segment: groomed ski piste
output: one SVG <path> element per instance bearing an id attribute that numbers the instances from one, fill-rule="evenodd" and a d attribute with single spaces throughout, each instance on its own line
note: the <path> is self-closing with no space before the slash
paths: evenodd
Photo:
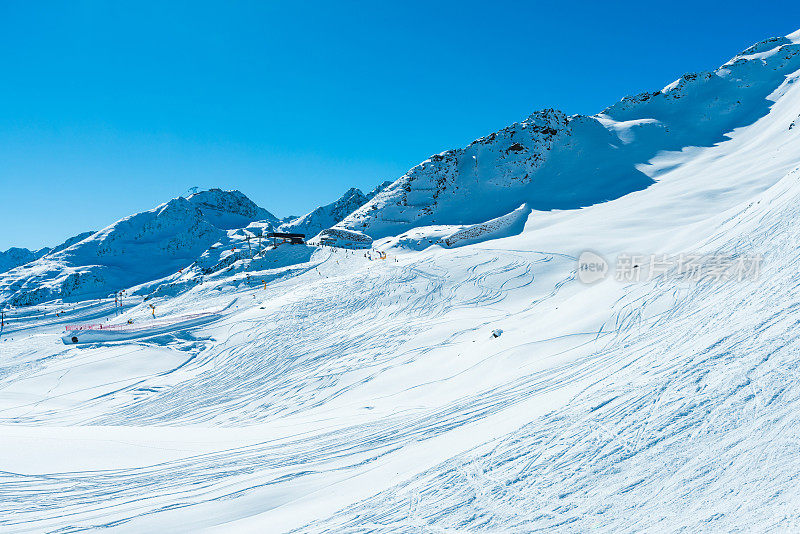
<path id="1" fill-rule="evenodd" d="M 201 325 L 221 317 L 221 313 L 227 308 L 222 308 L 216 311 L 203 311 L 196 313 L 168 317 L 164 319 L 156 319 L 154 308 L 152 319 L 134 323 L 131 318 L 124 322 L 99 323 L 64 325 L 64 334 L 60 337 L 65 344 L 118 341 L 152 336 L 163 333 L 169 333 Z"/>
<path id="2" fill-rule="evenodd" d="M 528 212 L 519 232 L 450 248 L 435 243 L 467 226 L 432 225 L 377 239 L 371 245 L 387 258 L 361 251 L 316 246 L 300 264 L 216 276 L 183 291 L 151 298 L 131 297 L 120 313 L 112 299 L 44 302 L 12 310 L 0 342 L 0 526 L 3 532 L 72 532 L 108 527 L 119 532 L 483 532 L 795 531 L 800 530 L 800 343 L 796 329 L 800 318 L 800 84 L 794 72 L 770 94 L 768 111 L 713 145 L 660 152 L 639 169 L 655 182 L 645 189 L 579 209 Z M 761 256 L 761 273 L 752 279 L 691 280 L 666 274 L 638 282 L 619 282 L 613 276 L 589 286 L 577 280 L 577 258 L 588 249 L 613 262 L 620 254 L 721 254 Z M 68 324 L 128 324 L 158 326 L 130 338 L 65 344 L 61 339 Z M 180 318 L 211 311 L 210 318 L 197 323 Z M 493 222 L 486 229 L 514 227 Z"/>

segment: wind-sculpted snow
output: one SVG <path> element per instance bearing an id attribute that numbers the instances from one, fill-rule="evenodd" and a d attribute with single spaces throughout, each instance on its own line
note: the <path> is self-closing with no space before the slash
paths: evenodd
<path id="1" fill-rule="evenodd" d="M 419 226 L 371 243 L 381 252 L 300 245 L 253 244 L 261 224 L 224 231 L 198 217 L 198 236 L 209 223 L 214 240 L 185 268 L 131 289 L 119 311 L 111 299 L 42 303 L 9 311 L 0 342 L 0 530 L 11 532 L 71 532 L 95 529 L 129 532 L 598 532 L 795 531 L 800 525 L 800 465 L 797 461 L 800 396 L 797 325 L 800 320 L 800 228 L 800 128 L 790 128 L 800 104 L 798 73 L 791 73 L 767 97 L 768 113 L 712 145 L 658 153 L 643 169 L 659 179 L 643 190 L 578 210 L 529 212 L 517 203 L 497 218 L 483 217 L 474 224 Z M 743 279 L 691 278 L 670 270 L 639 282 L 618 280 L 614 260 L 624 255 L 690 253 L 761 257 L 761 272 Z M 135 324 L 135 338 L 65 346 L 59 339 L 70 324 L 109 324 L 122 331 Z M 609 278 L 587 286 L 576 279 L 576 257 L 589 249 L 610 263 Z M 623 145 L 667 115 L 625 123 L 607 117 L 605 131 Z M 785 39 L 752 47 L 766 62 Z M 71 254 L 95 242 L 92 236 L 61 252 Z M 449 249 L 440 243 L 450 235 L 464 238 Z M 148 228 L 168 232 L 169 224 L 152 222 Z"/>
<path id="2" fill-rule="evenodd" d="M 322 231 L 311 243 L 317 245 L 324 245 L 347 249 L 361 249 L 370 248 L 373 242 L 371 238 L 362 232 L 335 227 Z"/>
<path id="3" fill-rule="evenodd" d="M 510 213 L 483 223 L 473 225 L 460 229 L 453 233 L 441 239 L 442 245 L 448 247 L 456 247 L 476 243 L 490 239 L 496 239 L 520 233 L 523 229 L 525 222 L 531 211 L 528 205 L 524 204 Z"/>

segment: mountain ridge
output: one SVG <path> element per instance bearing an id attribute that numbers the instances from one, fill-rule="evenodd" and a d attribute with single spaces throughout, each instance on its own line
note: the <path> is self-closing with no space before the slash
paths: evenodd
<path id="1" fill-rule="evenodd" d="M 626 96 L 596 115 L 567 115 L 555 109 L 538 110 L 524 120 L 480 138 L 463 148 L 444 151 L 418 164 L 339 224 L 342 228 L 361 231 L 375 238 L 396 234 L 416 226 L 431 224 L 474 224 L 508 213 L 525 200 L 536 210 L 573 209 L 613 199 L 649 186 L 654 180 L 639 168 L 661 151 L 682 149 L 687 146 L 710 146 L 724 140 L 730 131 L 753 122 L 768 112 L 770 104 L 766 97 L 779 86 L 785 76 L 800 67 L 800 38 L 796 32 L 786 37 L 766 39 L 751 46 L 713 71 L 685 74 L 659 91 Z M 482 205 L 465 213 L 463 202 L 469 196 L 481 198 Z"/>
<path id="2" fill-rule="evenodd" d="M 271 227 L 305 234 L 308 239 L 329 228 L 365 234 L 368 240 L 377 240 L 421 227 L 438 226 L 445 236 L 469 227 L 509 217 L 523 204 L 534 213 L 553 210 L 572 210 L 612 200 L 650 187 L 659 176 L 648 165 L 657 154 L 723 142 L 733 130 L 757 120 L 771 110 L 769 96 L 800 64 L 800 31 L 784 37 L 766 39 L 751 46 L 713 71 L 685 74 L 661 90 L 626 96 L 594 116 L 572 115 L 550 108 L 533 112 L 528 117 L 470 143 L 467 147 L 447 150 L 426 159 L 393 182 L 384 182 L 367 194 L 353 187 L 338 199 L 297 218 L 280 220 L 238 191 L 209 190 L 174 199 L 150 211 L 127 217 L 96 233 L 84 233 L 59 248 L 14 252 L 8 271 L 0 273 L 0 300 L 12 304 L 30 304 L 46 299 L 95 295 L 159 279 L 199 261 L 203 272 L 242 260 L 240 240 L 246 240 L 241 228 L 256 237 Z M 135 250 L 154 257 L 155 264 L 128 277 L 116 271 L 128 267 Z M 238 248 L 238 255 L 221 254 L 223 247 Z"/>

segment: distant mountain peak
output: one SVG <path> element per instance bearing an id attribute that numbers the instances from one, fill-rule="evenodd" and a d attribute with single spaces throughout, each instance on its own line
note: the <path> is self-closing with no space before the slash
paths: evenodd
<path id="1" fill-rule="evenodd" d="M 0 300 L 15 305 L 30 304 L 56 298 L 93 298 L 105 296 L 114 291 L 161 278 L 191 264 L 214 243 L 225 239 L 227 229 L 244 228 L 254 221 L 277 221 L 273 215 L 258 206 L 240 192 L 212 189 L 194 194 L 188 198 L 178 197 L 149 210 L 126 217 L 95 233 L 90 232 L 78 235 L 45 254 L 27 260 L 0 276 Z"/>
<path id="2" fill-rule="evenodd" d="M 337 200 L 329 204 L 321 206 L 306 214 L 282 225 L 280 229 L 288 232 L 303 233 L 309 238 L 314 236 L 323 230 L 332 227 L 370 199 L 359 189 L 354 187 L 349 189 Z"/>
<path id="3" fill-rule="evenodd" d="M 5 272 L 19 266 L 35 260 L 47 253 L 50 249 L 44 248 L 36 251 L 32 251 L 26 248 L 16 247 L 12 247 L 4 251 L 0 251 L 0 273 Z"/>
<path id="4" fill-rule="evenodd" d="M 266 221 L 277 224 L 278 218 L 265 209 L 260 207 L 238 190 L 223 190 L 216 187 L 208 190 L 195 193 L 189 196 L 187 200 L 196 206 L 208 220 L 220 228 L 229 229 L 244 227 L 252 221 Z"/>

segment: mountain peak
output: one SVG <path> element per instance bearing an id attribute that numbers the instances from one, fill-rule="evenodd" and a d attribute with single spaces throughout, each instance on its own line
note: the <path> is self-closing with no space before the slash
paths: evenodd
<path id="1" fill-rule="evenodd" d="M 714 71 L 687 73 L 661 90 L 624 97 L 595 116 L 569 115 L 552 108 L 536 111 L 523 120 L 474 141 L 464 148 L 448 150 L 421 162 L 344 220 L 340 227 L 364 232 L 377 239 L 423 225 L 475 224 L 507 214 L 525 201 L 535 210 L 572 209 L 607 201 L 650 186 L 655 181 L 643 171 L 643 166 L 660 152 L 682 149 L 689 146 L 711 146 L 727 139 L 731 131 L 754 122 L 768 113 L 772 102 L 769 96 L 785 82 L 786 76 L 800 68 L 800 35 L 799 31 L 786 37 L 772 38 L 755 44 Z"/>
<path id="2" fill-rule="evenodd" d="M 217 188 L 207 190 L 192 194 L 186 200 L 195 205 L 211 223 L 220 228 L 227 229 L 246 227 L 250 222 L 259 221 L 266 221 L 277 224 L 278 220 L 273 214 L 257 205 L 239 190 L 224 190 Z"/>
<path id="3" fill-rule="evenodd" d="M 349 189 L 337 200 L 329 204 L 321 206 L 310 212 L 281 226 L 282 231 L 301 233 L 305 234 L 308 238 L 313 237 L 321 231 L 331 227 L 338 223 L 370 199 L 359 189 L 354 187 Z"/>

